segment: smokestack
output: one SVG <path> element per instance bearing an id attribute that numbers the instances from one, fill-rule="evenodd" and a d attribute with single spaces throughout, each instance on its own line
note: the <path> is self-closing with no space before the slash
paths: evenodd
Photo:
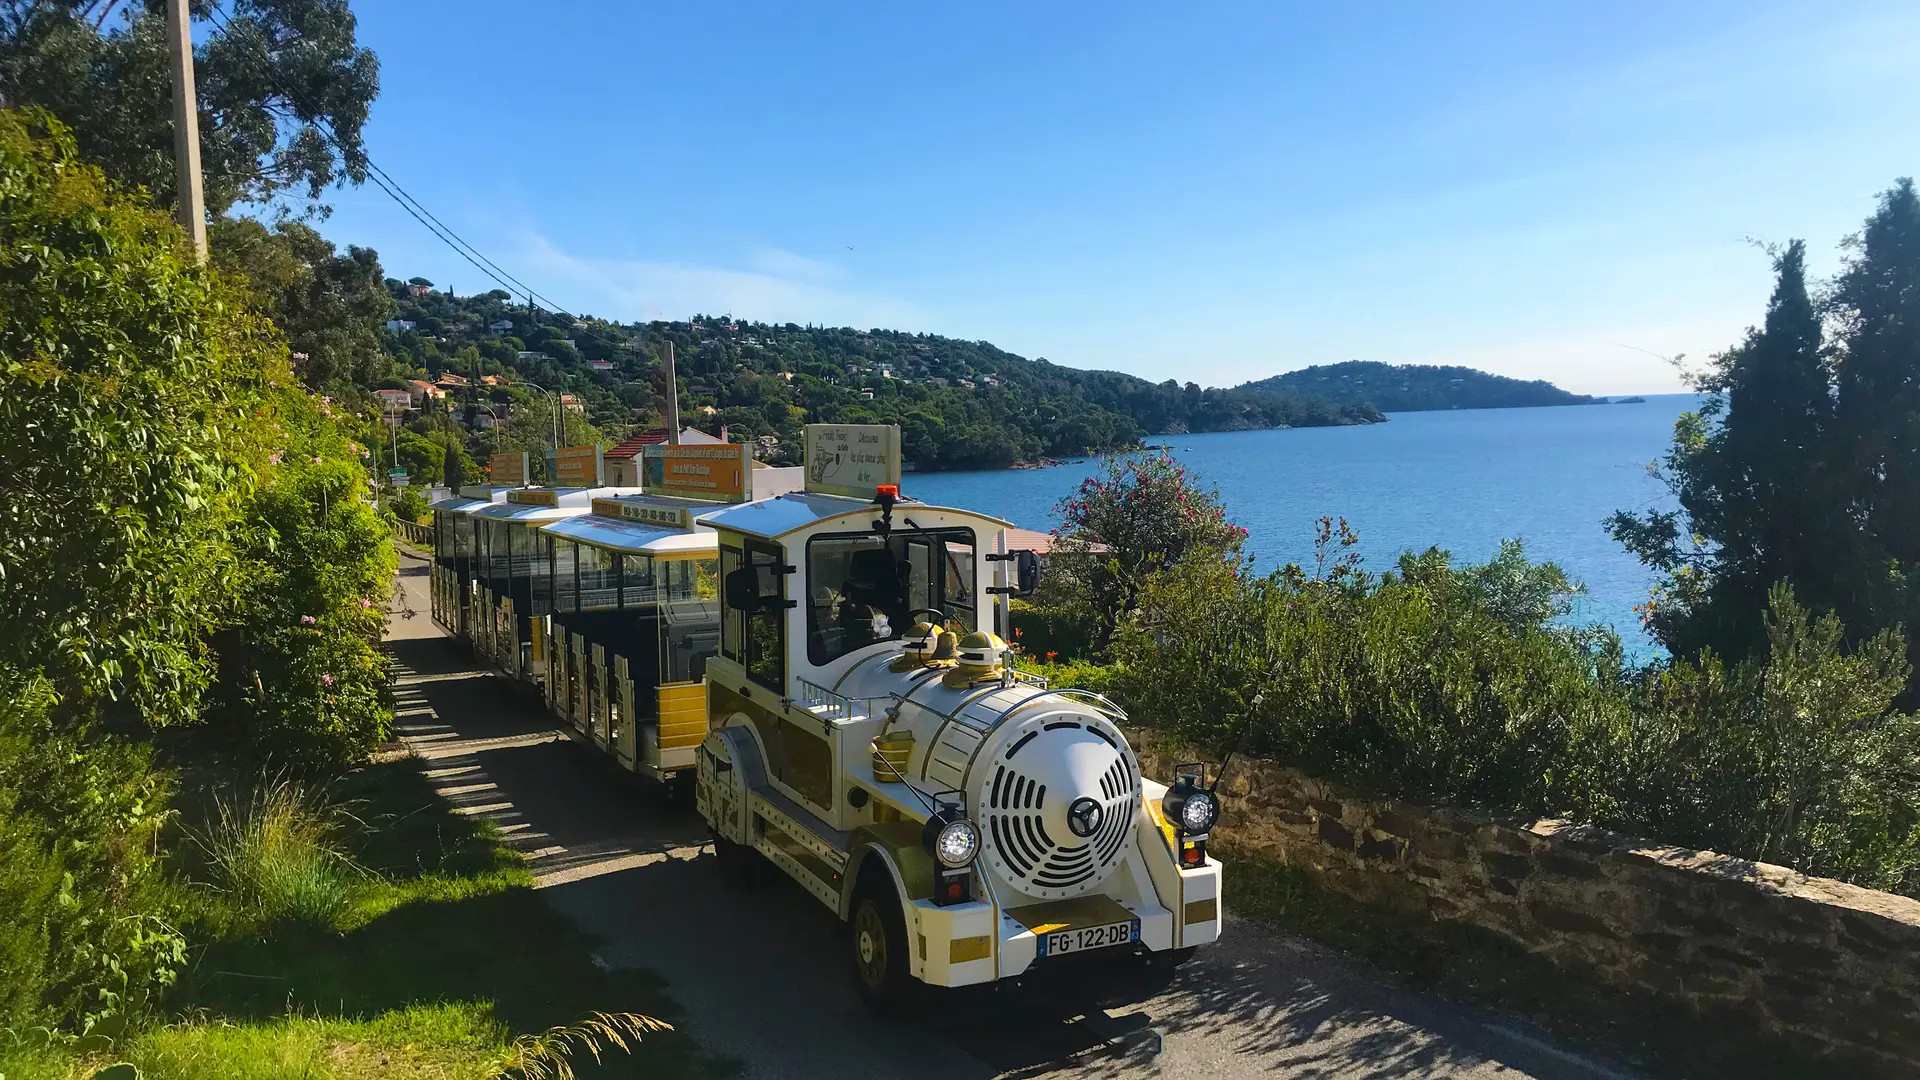
<path id="1" fill-rule="evenodd" d="M 678 446 L 680 442 L 680 424 L 678 412 L 678 395 L 674 348 L 671 339 L 664 341 L 664 358 L 666 369 L 666 420 L 668 445 Z"/>

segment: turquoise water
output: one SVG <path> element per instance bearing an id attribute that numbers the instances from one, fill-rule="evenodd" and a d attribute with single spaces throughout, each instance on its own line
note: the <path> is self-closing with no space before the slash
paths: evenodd
<path id="1" fill-rule="evenodd" d="M 1671 498 L 1648 473 L 1648 464 L 1665 453 L 1676 416 L 1699 403 L 1697 394 L 1649 396 L 1645 404 L 1404 413 L 1378 425 L 1154 437 L 1148 441 L 1168 444 L 1202 481 L 1219 488 L 1230 518 L 1250 530 L 1249 546 L 1262 567 L 1310 560 L 1315 523 L 1322 516 L 1344 517 L 1356 531 L 1369 569 L 1387 569 L 1402 550 L 1440 546 L 1462 561 L 1482 561 L 1494 554 L 1501 539 L 1520 537 L 1534 560 L 1552 560 L 1588 589 L 1573 613 L 1576 621 L 1611 624 L 1637 654 L 1652 650 L 1632 608 L 1645 599 L 1654 577 L 1605 533 L 1601 520 L 1615 510 L 1671 506 Z M 1052 508 L 1096 465 L 1090 461 L 1034 470 L 909 475 L 902 487 L 915 498 L 993 513 L 1028 528 L 1046 530 L 1058 522 Z"/>

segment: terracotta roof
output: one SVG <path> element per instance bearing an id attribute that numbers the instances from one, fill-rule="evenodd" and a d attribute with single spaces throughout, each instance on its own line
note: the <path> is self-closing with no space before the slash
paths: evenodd
<path id="1" fill-rule="evenodd" d="M 665 427 L 645 430 L 603 453 L 603 458 L 631 458 L 640 456 L 647 445 L 663 445 L 668 441 Z M 684 445 L 722 445 L 724 440 L 687 426 L 681 432 L 680 443 Z"/>

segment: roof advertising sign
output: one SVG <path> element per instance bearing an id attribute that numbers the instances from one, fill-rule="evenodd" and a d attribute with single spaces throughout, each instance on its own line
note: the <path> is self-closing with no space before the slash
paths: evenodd
<path id="1" fill-rule="evenodd" d="M 592 511 L 594 515 L 615 518 L 651 525 L 685 529 L 692 528 L 692 509 L 685 507 L 672 507 L 611 498 L 592 500 Z"/>
<path id="2" fill-rule="evenodd" d="M 899 485 L 902 470 L 900 428 L 892 425 L 809 424 L 804 430 L 805 491 L 870 499 L 879 485 Z"/>
<path id="3" fill-rule="evenodd" d="M 489 467 L 489 480 L 493 486 L 525 486 L 529 481 L 530 473 L 528 455 L 524 452 L 517 453 L 496 453 L 491 455 Z"/>
<path id="4" fill-rule="evenodd" d="M 554 460 L 554 487 L 587 488 L 602 486 L 603 464 L 603 450 L 598 444 L 558 448 Z"/>
<path id="5" fill-rule="evenodd" d="M 752 463 L 750 449 L 747 444 L 719 444 L 715 445 L 648 445 L 643 448 L 641 483 L 646 493 L 721 502 L 744 502 L 750 500 Z"/>

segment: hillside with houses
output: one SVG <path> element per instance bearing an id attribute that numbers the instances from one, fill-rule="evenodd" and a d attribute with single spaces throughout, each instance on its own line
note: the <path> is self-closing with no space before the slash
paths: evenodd
<path id="1" fill-rule="evenodd" d="M 899 423 L 907 456 L 920 469 L 994 468 L 1126 447 L 1151 434 L 1370 423 L 1383 417 L 1366 403 L 1315 401 L 1268 391 L 1151 382 L 1118 372 L 1086 371 L 1010 354 L 989 343 L 894 331 L 758 323 L 726 317 L 697 316 L 688 321 L 623 324 L 516 305 L 504 291 L 458 297 L 417 279 L 386 282 L 396 310 L 381 332 L 394 374 L 371 389 L 395 408 L 418 411 L 409 424 L 419 435 L 463 436 L 476 459 L 487 449 L 551 446 L 556 425 L 565 440 L 591 438 L 610 444 L 665 423 L 665 347 L 675 350 L 682 422 L 733 440 L 758 442 L 762 461 L 795 463 L 800 429 L 806 422 Z"/>

